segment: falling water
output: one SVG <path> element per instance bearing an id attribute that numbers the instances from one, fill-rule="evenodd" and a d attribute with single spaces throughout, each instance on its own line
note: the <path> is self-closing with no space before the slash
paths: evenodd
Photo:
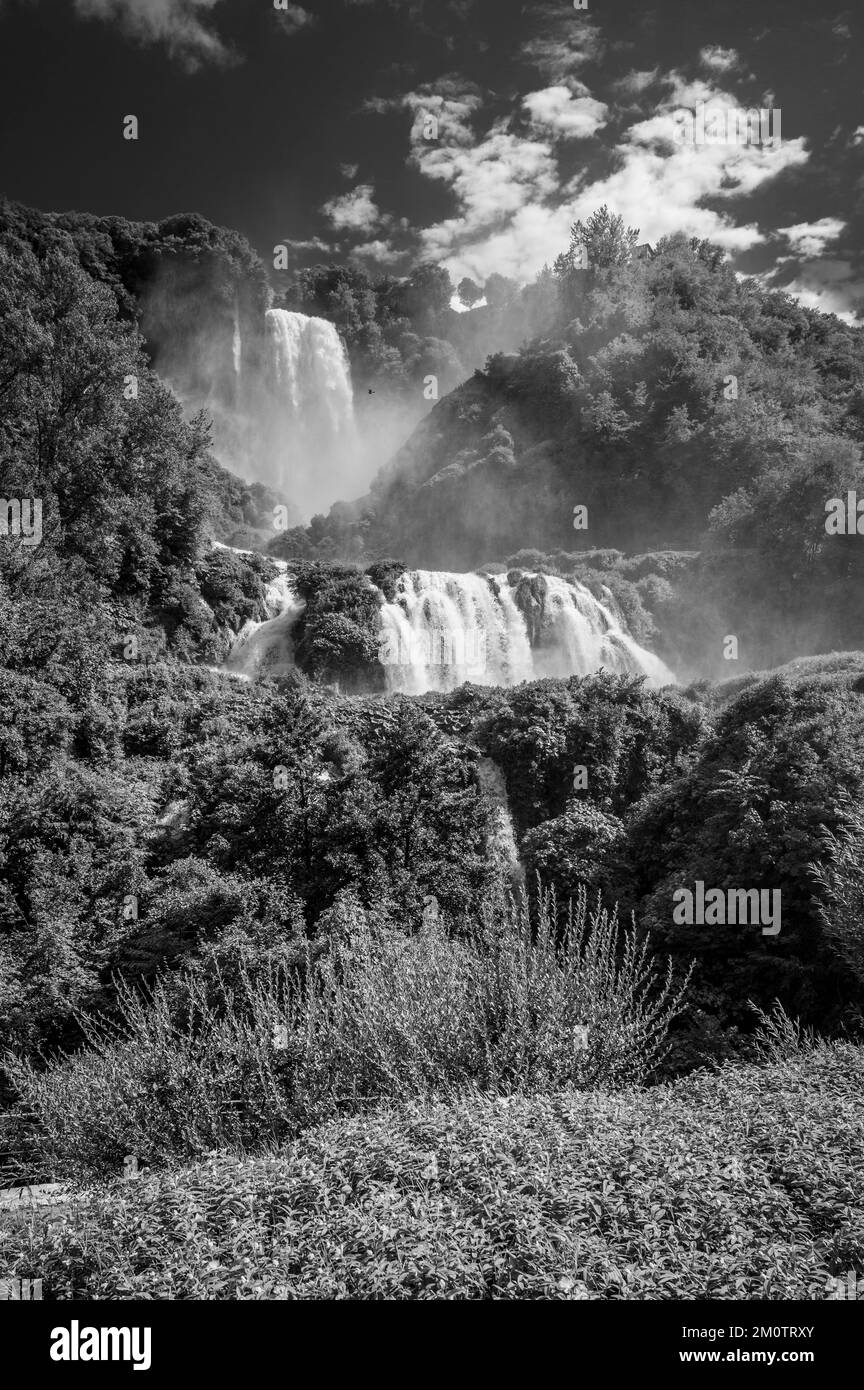
<path id="1" fill-rule="evenodd" d="M 545 576 L 546 592 L 543 625 L 538 646 L 534 652 L 536 675 L 564 677 L 573 674 L 583 674 L 603 668 L 621 674 L 645 674 L 652 685 L 660 686 L 674 681 L 674 676 L 658 657 L 639 646 L 607 605 L 600 602 L 584 585 L 552 576 Z"/>
<path id="2" fill-rule="evenodd" d="M 242 346 L 239 313 L 239 305 L 235 296 L 233 320 L 233 333 L 232 344 L 233 364 L 235 375 L 238 379 L 241 374 Z"/>
<path id="3" fill-rule="evenodd" d="M 402 575 L 394 602 L 383 604 L 381 658 L 385 665 L 388 689 L 408 693 L 453 689 L 467 680 L 479 684 L 507 686 L 547 676 L 584 675 L 602 668 L 622 674 L 643 674 L 654 687 L 675 682 L 674 675 L 657 656 L 638 645 L 608 605 L 599 602 L 584 585 L 552 576 L 456 574 L 416 571 Z M 534 601 L 530 635 L 523 608 L 526 601 L 521 580 L 533 580 L 542 598 Z"/>
<path id="4" fill-rule="evenodd" d="M 402 574 L 392 603 L 380 591 L 380 655 L 388 691 L 416 694 L 453 689 L 467 681 L 483 685 L 511 686 L 532 679 L 588 674 L 601 668 L 620 674 L 644 675 L 652 687 L 675 683 L 675 676 L 658 656 L 640 646 L 626 630 L 623 618 L 576 581 L 511 571 L 509 575 L 457 574 L 420 570 Z M 293 665 L 292 630 L 305 605 L 295 593 L 285 562 L 278 562 L 279 572 L 266 591 L 267 621 L 245 623 L 225 664 L 228 670 L 248 676 L 277 673 Z"/>
<path id="5" fill-rule="evenodd" d="M 293 653 L 292 630 L 305 605 L 293 590 L 285 562 L 274 561 L 280 571 L 266 587 L 264 603 L 268 618 L 259 622 L 248 620 L 240 630 L 225 664 L 226 670 L 250 679 L 259 675 L 275 676 L 293 668 Z"/>
<path id="6" fill-rule="evenodd" d="M 452 574 L 420 570 L 402 575 L 395 601 L 382 606 L 382 624 L 385 641 L 382 656 L 386 669 L 388 688 L 409 693 L 452 689 L 467 680 L 482 684 L 511 685 L 533 677 L 532 655 L 525 623 L 506 581 L 477 574 Z"/>
<path id="7" fill-rule="evenodd" d="M 280 309 L 266 310 L 266 319 L 271 345 L 271 368 L 277 393 L 288 406 L 289 413 L 300 429 L 319 441 L 349 433 L 353 424 L 353 398 L 348 358 L 338 332 L 332 323 L 322 319 Z"/>

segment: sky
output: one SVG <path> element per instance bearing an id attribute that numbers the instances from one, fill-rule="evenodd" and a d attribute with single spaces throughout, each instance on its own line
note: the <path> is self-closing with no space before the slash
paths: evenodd
<path id="1" fill-rule="evenodd" d="M 45 211 L 85 211 L 151 221 L 192 210 L 242 232 L 269 263 L 275 246 L 286 245 L 293 264 L 355 260 L 374 273 L 407 274 L 417 263 L 432 260 L 481 283 L 494 271 L 525 283 L 567 246 L 571 224 L 605 203 L 649 242 L 676 231 L 710 239 L 726 249 L 736 270 L 853 323 L 864 323 L 864 74 L 861 7 L 776 0 L 664 0 L 658 5 L 625 0 L 535 0 L 306 0 L 0 0 L 0 193 Z M 781 138 L 754 144 L 690 142 L 686 120 L 701 104 L 708 115 L 757 107 L 779 112 Z M 124 140 L 124 117 L 137 116 L 138 140 Z"/>

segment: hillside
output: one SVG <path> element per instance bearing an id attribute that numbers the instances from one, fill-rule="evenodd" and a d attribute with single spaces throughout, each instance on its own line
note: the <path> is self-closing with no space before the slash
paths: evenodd
<path id="1" fill-rule="evenodd" d="M 769 666 L 809 651 L 856 646 L 861 632 L 861 554 L 856 535 L 832 534 L 825 527 L 828 502 L 864 488 L 864 334 L 732 273 L 715 247 L 674 236 L 634 256 L 623 227 L 603 210 L 574 231 L 574 244 L 587 245 L 591 269 L 574 269 L 573 248 L 556 263 L 544 330 L 515 353 L 491 355 L 485 367 L 434 407 L 378 475 L 368 498 L 315 520 L 311 540 L 347 549 L 358 539 L 369 552 L 399 554 L 408 564 L 459 570 L 527 554 L 561 573 L 585 563 L 641 580 L 642 595 L 678 664 L 693 673 L 724 675 L 722 639 L 735 633 L 744 664 Z M 656 552 L 683 552 L 680 561 Z"/>

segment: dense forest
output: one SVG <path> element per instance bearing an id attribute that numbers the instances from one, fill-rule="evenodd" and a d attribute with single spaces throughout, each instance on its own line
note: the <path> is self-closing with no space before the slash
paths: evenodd
<path id="1" fill-rule="evenodd" d="M 361 272 L 322 267 L 274 284 L 242 238 L 190 216 L 153 226 L 73 215 L 40 215 L 7 203 L 0 217 L 0 474 L 4 498 L 41 499 L 41 534 L 4 534 L 0 546 L 0 1042 L 6 1051 L 7 1160 L 36 1174 L 96 1167 L 94 1139 L 57 1139 L 64 1054 L 108 1084 L 84 1042 L 96 1011 L 122 1030 L 144 984 L 173 1026 L 226 987 L 256 989 L 277 970 L 338 983 L 352 942 L 420 942 L 431 908 L 450 951 L 423 980 L 438 989 L 490 944 L 489 909 L 523 887 L 529 932 L 565 940 L 574 904 L 636 932 L 629 947 L 612 932 L 609 951 L 650 948 L 671 962 L 670 989 L 690 975 L 685 1002 L 668 1007 L 669 1050 L 644 1067 L 594 1058 L 604 1083 L 679 1074 L 707 1061 L 749 1056 L 754 1010 L 780 1003 L 805 1024 L 838 1036 L 860 1037 L 864 996 L 864 773 L 864 655 L 825 653 L 861 645 L 858 539 L 826 532 L 825 503 L 859 486 L 864 412 L 861 333 L 733 276 L 714 247 L 676 237 L 649 249 L 602 209 L 532 287 L 487 283 L 485 305 L 457 315 L 443 271 L 372 283 Z M 403 394 L 431 371 L 455 382 L 497 336 L 499 351 L 433 407 L 363 500 L 274 534 L 272 510 L 292 500 L 230 474 L 214 457 L 207 412 L 187 408 L 206 383 L 181 380 L 188 347 L 177 325 L 223 320 L 228 345 L 236 305 L 249 331 L 272 298 L 338 325 L 358 381 Z M 379 612 L 365 574 L 386 594 L 408 565 L 513 566 L 606 584 L 638 637 L 656 639 L 682 671 L 726 676 L 652 691 L 641 680 L 607 673 L 414 697 L 387 695 L 375 672 Z M 220 669 L 241 626 L 260 618 L 279 557 L 305 600 L 293 670 L 251 683 Z M 669 907 L 674 889 L 700 880 L 720 888 L 763 885 L 782 892 L 783 928 L 676 926 Z M 127 1085 L 183 1091 L 155 1054 Z M 495 1076 L 519 1089 L 541 1073 L 520 1054 Z M 742 667 L 785 665 L 737 676 L 721 653 L 725 634 L 740 634 Z M 105 1150 L 116 1163 L 131 1141 L 119 1119 Z M 227 401 L 233 380 L 226 364 L 205 385 Z M 545 1060 L 543 1077 L 572 1080 L 571 1062 Z M 327 1117 L 327 1086 L 305 1078 L 318 1110 Z M 379 1072 L 356 1083 L 358 1101 L 383 1081 Z M 513 844 L 502 829 L 502 795 L 512 819 Z M 574 263 L 578 244 L 588 245 L 590 270 Z M 248 546 L 248 554 L 212 547 L 215 539 Z M 588 528 L 573 528 L 575 507 L 587 507 Z M 477 303 L 481 287 L 462 284 L 463 301 Z M 505 1027 L 489 1003 L 484 1028 Z"/>

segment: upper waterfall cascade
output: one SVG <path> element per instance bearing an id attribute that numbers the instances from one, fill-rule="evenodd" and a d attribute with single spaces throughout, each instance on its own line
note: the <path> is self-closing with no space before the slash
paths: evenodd
<path id="1" fill-rule="evenodd" d="M 348 357 L 338 332 L 333 324 L 323 319 L 281 309 L 268 309 L 266 315 L 271 357 L 271 370 L 276 390 L 300 428 L 320 434 L 322 430 L 334 437 L 348 433 L 353 425 L 353 395 Z"/>
<path id="2" fill-rule="evenodd" d="M 616 612 L 611 592 L 605 604 L 577 581 L 513 570 L 508 575 L 460 574 L 419 570 L 403 573 L 391 603 L 381 593 L 379 654 L 387 690 L 412 694 L 452 690 L 468 680 L 477 684 L 508 686 L 549 676 L 585 675 L 603 668 L 618 674 L 644 675 L 653 688 L 675 683 L 675 675 L 658 656 L 637 644 Z M 284 562 L 278 562 L 279 573 L 269 586 L 266 598 L 268 618 L 261 623 L 247 622 L 238 636 L 226 664 L 228 669 L 244 675 L 275 674 L 293 666 L 293 628 L 304 608 Z"/>
<path id="3" fill-rule="evenodd" d="M 235 376 L 239 378 L 241 374 L 242 352 L 242 341 L 239 312 L 239 307 L 235 299 L 233 318 L 232 349 L 232 357 Z"/>

